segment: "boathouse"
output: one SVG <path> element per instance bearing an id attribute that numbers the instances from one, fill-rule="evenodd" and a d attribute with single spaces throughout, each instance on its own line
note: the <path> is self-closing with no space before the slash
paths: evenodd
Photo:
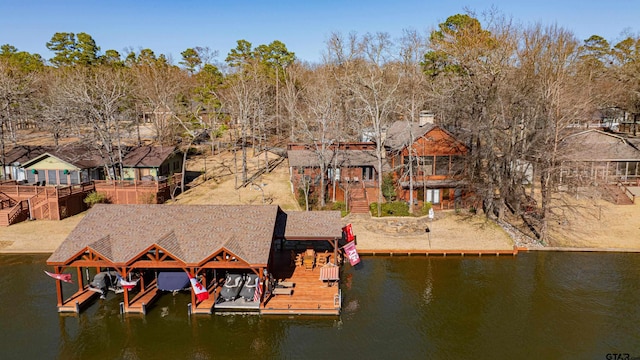
<path id="1" fill-rule="evenodd" d="M 135 284 L 131 290 L 120 290 L 116 296 L 122 296 L 121 311 L 125 313 L 145 313 L 154 300 L 163 293 L 158 281 L 165 275 L 190 278 L 197 278 L 209 293 L 208 299 L 199 301 L 194 290 L 187 285 L 186 289 L 191 292 L 191 312 L 196 314 L 238 310 L 265 313 L 287 313 L 338 314 L 340 309 L 339 286 L 329 286 L 339 280 L 339 261 L 338 243 L 342 236 L 340 213 L 336 211 L 308 212 L 285 212 L 275 205 L 255 206 L 229 205 L 124 205 L 98 204 L 93 207 L 47 261 L 54 274 L 70 274 L 76 285 L 56 281 L 57 307 L 60 312 L 77 312 L 94 301 L 98 294 L 91 284 L 97 274 L 112 273 L 120 279 Z M 221 292 L 228 290 L 230 278 L 257 279 L 259 285 L 255 297 L 222 299 Z M 297 264 L 295 258 L 304 256 L 305 264 Z M 71 296 L 65 298 L 65 292 L 74 292 Z"/>

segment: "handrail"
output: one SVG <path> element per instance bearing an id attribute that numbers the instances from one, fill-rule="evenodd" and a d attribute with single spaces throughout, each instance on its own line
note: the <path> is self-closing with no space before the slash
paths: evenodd
<path id="1" fill-rule="evenodd" d="M 635 194 L 628 189 L 624 184 L 620 184 L 621 187 L 623 188 L 625 195 L 629 196 L 633 204 L 635 204 Z"/>
<path id="2" fill-rule="evenodd" d="M 7 224 L 11 225 L 14 219 L 18 217 L 21 212 L 27 209 L 28 209 L 28 201 L 26 200 L 22 200 L 12 208 L 12 209 L 7 215 Z"/>

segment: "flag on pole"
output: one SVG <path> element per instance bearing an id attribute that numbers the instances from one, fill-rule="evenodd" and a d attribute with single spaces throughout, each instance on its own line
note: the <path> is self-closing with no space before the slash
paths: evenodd
<path id="1" fill-rule="evenodd" d="M 125 289 L 128 290 L 132 290 L 137 284 L 139 280 L 138 278 L 136 281 L 128 281 L 123 278 L 118 274 L 116 274 L 117 277 L 120 285 Z"/>
<path id="2" fill-rule="evenodd" d="M 62 273 L 60 274 L 51 273 L 45 270 L 44 272 L 49 276 L 55 279 L 69 283 L 73 283 L 73 282 L 71 278 L 71 274 Z"/>
<path id="3" fill-rule="evenodd" d="M 196 278 L 192 277 L 189 275 L 190 282 L 192 286 L 194 292 L 198 301 L 203 301 L 209 298 L 209 294 L 207 290 Z"/>
<path id="4" fill-rule="evenodd" d="M 258 283 L 255 290 L 254 295 L 253 301 L 256 302 L 260 302 L 261 297 L 262 293 L 262 283 L 258 278 Z"/>
<path id="5" fill-rule="evenodd" d="M 350 264 L 353 266 L 357 265 L 360 261 L 359 255 L 358 255 L 355 244 L 352 242 L 348 242 L 343 248 L 346 254 L 349 259 Z"/>
<path id="6" fill-rule="evenodd" d="M 345 239 L 349 242 L 353 241 L 355 238 L 354 234 L 353 233 L 352 224 L 350 223 L 343 227 L 342 230 L 345 235 Z"/>

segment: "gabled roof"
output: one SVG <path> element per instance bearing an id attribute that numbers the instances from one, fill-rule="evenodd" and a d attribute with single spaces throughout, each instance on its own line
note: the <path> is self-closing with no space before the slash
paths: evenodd
<path id="1" fill-rule="evenodd" d="M 36 146 L 20 145 L 12 148 L 5 153 L 5 164 L 13 164 L 15 163 L 22 164 L 43 154 L 49 151 L 53 150 L 53 147 L 43 146 Z"/>
<path id="2" fill-rule="evenodd" d="M 592 129 L 573 134 L 568 136 L 561 141 L 559 148 L 560 159 L 571 161 L 640 161 L 640 151 L 623 137 L 615 134 L 605 132 L 598 130 Z"/>
<path id="3" fill-rule="evenodd" d="M 77 253 L 88 247 L 92 248 L 109 258 L 113 263 L 123 264 L 155 244 L 162 247 L 187 264 L 197 264 L 222 248 L 226 248 L 250 264 L 267 264 L 279 209 L 277 205 L 259 206 L 225 205 L 128 205 L 96 204 L 87 214 L 46 262 L 53 264 L 62 264 L 67 262 Z"/>
<path id="4" fill-rule="evenodd" d="M 421 126 L 419 123 L 407 121 L 396 121 L 388 128 L 384 144 L 388 148 L 393 151 L 400 151 L 411 143 L 412 137 L 414 141 L 428 133 L 430 131 L 437 127 L 437 125 L 430 123 Z"/>
<path id="5" fill-rule="evenodd" d="M 378 170 L 378 166 L 376 152 L 372 150 L 340 150 L 336 152 L 333 150 L 324 150 L 324 156 L 327 166 L 332 166 L 335 164 L 339 167 L 371 166 Z M 296 150 L 288 150 L 287 153 L 290 167 L 319 167 L 319 153 L 312 150 L 307 150 L 300 149 Z M 389 166 L 386 159 L 383 159 L 383 171 L 388 171 Z"/>
<path id="6" fill-rule="evenodd" d="M 22 163 L 22 167 L 29 167 L 47 157 L 55 157 L 69 164 L 81 169 L 93 168 L 101 166 L 105 164 L 105 160 L 94 150 L 82 145 L 74 144 L 70 144 L 62 146 L 45 148 L 46 150 L 39 155 L 26 160 Z"/>
<path id="7" fill-rule="evenodd" d="M 123 157 L 122 163 L 124 167 L 160 167 L 165 160 L 166 160 L 175 152 L 176 148 L 172 146 L 140 146 L 134 148 Z"/>

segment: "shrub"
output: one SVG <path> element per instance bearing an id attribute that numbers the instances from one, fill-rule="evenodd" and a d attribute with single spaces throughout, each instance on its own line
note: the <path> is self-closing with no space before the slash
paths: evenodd
<path id="1" fill-rule="evenodd" d="M 395 200 L 396 196 L 395 188 L 395 184 L 392 173 L 389 173 L 384 175 L 382 185 L 381 187 L 382 193 L 386 201 L 390 202 Z"/>
<path id="2" fill-rule="evenodd" d="M 106 197 L 104 194 L 93 191 L 87 195 L 83 201 L 88 207 L 92 207 L 94 205 L 98 203 L 106 203 L 108 202 Z"/>
<path id="3" fill-rule="evenodd" d="M 318 196 L 311 190 L 309 190 L 308 199 L 309 206 L 309 210 L 311 210 L 317 205 L 318 201 Z M 306 204 L 305 203 L 305 190 L 302 188 L 298 188 L 298 202 L 299 206 L 303 209 L 305 209 Z"/>
<path id="4" fill-rule="evenodd" d="M 421 211 L 421 215 L 428 215 L 429 213 L 429 211 L 432 207 L 432 203 L 430 202 L 424 202 Z"/>
<path id="5" fill-rule="evenodd" d="M 342 217 L 346 216 L 349 212 L 347 208 L 346 209 L 346 204 L 347 203 L 338 201 L 333 203 L 332 203 L 330 207 L 331 210 L 339 210 L 341 211 L 341 215 Z"/>
<path id="6" fill-rule="evenodd" d="M 409 205 L 405 202 L 398 201 L 392 202 L 382 203 L 381 210 L 381 216 L 412 216 L 409 212 Z M 374 202 L 370 206 L 370 212 L 372 216 L 377 216 L 377 208 L 378 204 Z"/>

